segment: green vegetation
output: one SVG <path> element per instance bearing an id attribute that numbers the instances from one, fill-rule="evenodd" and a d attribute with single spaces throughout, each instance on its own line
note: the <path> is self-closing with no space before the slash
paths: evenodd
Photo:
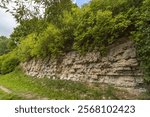
<path id="1" fill-rule="evenodd" d="M 0 99 L 136 99 L 137 97 L 128 93 L 125 91 L 114 88 L 110 86 L 108 86 L 97 84 L 89 84 L 70 81 L 51 80 L 46 78 L 40 79 L 30 77 L 23 74 L 23 73 L 19 71 L 15 71 L 13 72 L 5 75 L 1 75 L 0 78 L 0 86 L 3 86 L 9 89 L 11 89 L 12 93 L 11 94 L 7 94 L 0 89 Z"/>
<path id="2" fill-rule="evenodd" d="M 1 73 L 4 74 L 8 73 L 13 71 L 18 64 L 19 62 L 17 58 L 12 58 L 8 57 L 10 58 L 4 60 L 1 66 Z"/>
<path id="3" fill-rule="evenodd" d="M 145 76 L 145 79 L 149 85 L 150 81 L 150 9 L 149 4 L 150 6 L 150 2 L 149 0 L 145 0 L 143 3 L 142 7 L 141 7 L 140 11 L 136 12 L 134 16 L 136 30 L 134 31 L 133 32 L 133 38 L 135 42 L 137 50 L 139 57 L 140 62 L 141 60 L 141 66 L 144 72 Z"/>
<path id="4" fill-rule="evenodd" d="M 15 100 L 24 99 L 14 94 L 9 94 L 5 92 L 0 90 L 0 100 Z"/>
<path id="5" fill-rule="evenodd" d="M 0 36 L 0 56 L 9 52 L 8 44 L 9 42 L 8 38 L 3 36 Z"/>
<path id="6" fill-rule="evenodd" d="M 40 58 L 48 56 L 54 57 L 58 57 L 63 54 L 73 50 L 78 52 L 83 53 L 95 50 L 99 51 L 103 54 L 107 51 L 107 47 L 117 41 L 123 37 L 127 37 L 128 39 L 132 39 L 135 43 L 140 64 L 144 72 L 145 76 L 145 80 L 149 85 L 150 81 L 150 6 L 150 0 L 93 0 L 89 3 L 84 5 L 80 8 L 69 0 L 41 0 L 43 1 L 35 0 L 31 0 L 36 3 L 32 10 L 28 9 L 28 5 L 25 0 L 22 2 L 16 0 L 15 3 L 17 7 L 10 11 L 15 17 L 20 24 L 14 31 L 11 35 L 9 41 L 9 46 L 6 46 L 8 39 L 4 39 L 0 40 L 0 49 L 0 68 L 0 73 L 5 74 L 14 70 L 17 65 L 22 61 L 27 61 L 33 58 Z M 0 6 L 4 8 L 9 10 L 8 3 L 9 5 L 9 1 L 2 0 Z M 39 7 L 42 6 L 43 10 L 43 14 L 41 15 Z"/>

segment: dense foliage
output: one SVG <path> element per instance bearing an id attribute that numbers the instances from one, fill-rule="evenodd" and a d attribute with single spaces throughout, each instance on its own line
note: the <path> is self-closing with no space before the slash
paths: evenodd
<path id="1" fill-rule="evenodd" d="M 0 56 L 7 53 L 9 50 L 8 46 L 9 40 L 6 38 L 8 37 L 0 36 Z"/>
<path id="2" fill-rule="evenodd" d="M 143 3 L 143 4 L 140 10 L 135 13 L 135 17 L 136 17 L 135 21 L 135 25 L 136 29 L 133 33 L 133 38 L 135 42 L 139 58 L 140 62 L 141 62 L 141 66 L 145 75 L 145 80 L 150 83 L 150 0 L 145 0 Z"/>
<path id="3" fill-rule="evenodd" d="M 83 53 L 90 51 L 97 50 L 103 53 L 107 50 L 107 47 L 120 39 L 124 37 L 134 40 L 137 49 L 138 57 L 144 72 L 146 81 L 150 81 L 150 0 L 93 0 L 89 3 L 84 5 L 80 8 L 69 0 L 55 0 L 57 1 L 47 0 L 40 1 L 36 0 L 31 1 L 36 3 L 34 3 L 34 12 L 31 13 L 29 9 L 26 9 L 27 7 L 25 3 L 24 6 L 19 6 L 22 3 L 18 3 L 18 6 L 15 10 L 17 12 L 12 12 L 15 17 L 20 24 L 19 26 L 15 28 L 14 32 L 11 34 L 9 46 L 9 50 L 12 57 L 8 57 L 7 59 L 10 59 L 8 63 L 12 61 L 18 64 L 18 61 L 26 61 L 31 59 L 35 57 L 44 57 L 48 56 L 57 57 L 62 54 L 66 52 L 74 50 Z M 2 72 L 5 69 L 6 63 L 3 59 L 7 55 L 0 56 L 0 68 Z M 2 0 L 1 7 L 6 6 L 9 1 Z M 43 15 L 37 10 L 41 4 L 43 11 Z M 5 53 L 2 49 L 0 47 L 0 52 Z M 15 57 L 17 54 L 17 58 Z M 3 49 L 4 50 L 8 49 Z"/>

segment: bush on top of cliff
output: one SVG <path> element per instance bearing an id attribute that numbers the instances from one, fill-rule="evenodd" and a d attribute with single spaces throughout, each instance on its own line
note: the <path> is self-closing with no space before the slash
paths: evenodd
<path id="1" fill-rule="evenodd" d="M 20 45 L 19 45 L 17 50 L 19 54 L 21 61 L 25 61 L 29 60 L 34 57 L 46 57 L 51 55 L 55 56 L 59 54 L 63 51 L 64 46 L 64 42 L 61 41 L 64 41 L 60 32 L 60 29 L 59 29 L 55 26 L 51 24 L 49 24 L 49 25 L 42 33 L 38 34 L 37 33 L 33 33 L 29 35 L 22 41 L 21 41 Z"/>
<path id="2" fill-rule="evenodd" d="M 29 60 L 34 57 L 38 57 L 36 58 L 43 57 L 41 58 L 45 57 L 50 56 L 56 57 L 65 51 L 65 45 L 64 45 L 66 40 L 64 39 L 63 38 L 63 34 L 62 36 L 61 30 L 54 25 L 53 24 L 49 24 L 47 28 L 42 32 L 40 34 L 34 33 L 33 33 L 29 35 L 24 39 L 21 42 L 17 48 L 17 53 L 19 53 L 19 57 L 21 61 L 25 61 Z"/>
<path id="3" fill-rule="evenodd" d="M 131 31 L 135 30 L 134 25 L 132 18 L 129 17 L 133 14 L 134 14 L 135 9 L 140 9 L 141 4 L 143 0 L 114 0 L 116 1 L 110 0 L 93 0 L 89 3 L 91 4 L 84 5 L 81 9 L 81 13 L 79 22 L 75 31 L 74 32 L 74 36 L 75 34 L 73 49 L 78 50 L 76 51 L 82 52 L 93 51 L 94 48 L 102 53 L 105 52 L 105 51 L 109 45 L 113 43 L 122 37 L 129 37 Z"/>
<path id="4" fill-rule="evenodd" d="M 121 13 L 117 15 L 114 17 L 112 11 L 108 10 L 103 11 L 99 10 L 98 10 L 95 15 L 93 12 L 87 10 L 84 14 L 83 20 L 81 20 L 75 32 L 75 37 L 74 48 L 77 50 L 82 52 L 87 51 L 91 51 L 94 49 L 101 51 L 105 50 L 106 47 L 114 42 L 121 37 L 128 36 L 128 34 L 127 30 L 131 23 L 131 21 L 127 19 L 129 18 L 123 13 Z M 87 19 L 86 17 L 91 17 Z"/>
<path id="5" fill-rule="evenodd" d="M 47 16 L 45 20 L 41 19 L 31 19 L 31 22 L 28 20 L 21 24 L 23 26 L 18 26 L 23 28 L 23 30 L 22 31 L 19 27 L 12 35 L 14 40 L 15 36 L 18 31 L 19 35 L 21 30 L 21 36 L 23 33 L 23 37 L 21 39 L 23 42 L 19 43 L 32 43 L 32 41 L 30 40 L 34 40 L 33 41 L 33 43 L 38 43 L 37 49 L 41 48 L 37 55 L 35 56 L 42 56 L 53 55 L 51 56 L 59 55 L 59 53 L 71 51 L 72 49 L 80 52 L 84 52 L 91 51 L 94 49 L 98 50 L 102 52 L 102 51 L 106 50 L 107 46 L 111 44 L 121 37 L 128 36 L 130 35 L 130 31 L 134 30 L 134 25 L 131 18 L 129 17 L 134 13 L 134 9 L 138 8 L 143 0 L 115 0 L 115 5 L 113 0 L 92 0 L 90 3 L 85 5 L 81 8 L 79 8 L 73 5 L 69 6 L 68 10 L 65 9 L 59 8 L 62 9 L 61 14 L 56 13 L 51 9 L 52 10 L 52 14 L 55 20 L 55 22 L 51 19 L 47 17 L 53 17 L 49 15 L 51 14 L 44 14 Z M 33 33 L 37 35 L 37 39 L 27 39 L 28 37 L 30 38 L 32 37 L 28 36 L 24 37 L 26 34 L 31 35 L 29 34 Z M 41 25 L 42 27 L 42 23 L 47 25 L 44 26 L 43 29 L 39 31 Z M 31 25 L 30 27 L 30 24 L 34 23 L 38 25 L 37 26 Z M 25 48 L 23 44 L 20 44 L 21 48 Z M 33 31 L 32 31 L 33 27 L 33 26 L 37 29 Z M 56 34 L 52 33 L 54 32 L 57 30 Z M 24 40 L 25 38 L 27 42 L 24 42 Z M 47 13 L 51 13 L 50 11 L 48 12 L 44 12 Z M 19 37 L 17 36 L 16 36 L 17 39 Z M 69 4 L 70 4 L 69 0 L 68 0 Z M 55 35 L 54 37 L 51 35 Z"/>

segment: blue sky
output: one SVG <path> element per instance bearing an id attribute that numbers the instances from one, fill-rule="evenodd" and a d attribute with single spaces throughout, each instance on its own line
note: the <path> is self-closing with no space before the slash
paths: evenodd
<path id="1" fill-rule="evenodd" d="M 0 35 L 6 36 L 10 37 L 9 36 L 13 31 L 13 30 L 16 26 L 17 24 L 15 20 L 11 15 L 12 14 L 6 13 L 5 12 L 3 9 L 0 9 Z M 74 0 L 74 3 L 75 1 L 78 5 L 79 6 L 83 5 L 83 4 L 88 2 L 91 0 Z"/>
<path id="2" fill-rule="evenodd" d="M 76 2 L 78 5 L 79 6 L 80 6 L 85 3 L 89 2 L 91 0 L 76 0 Z"/>

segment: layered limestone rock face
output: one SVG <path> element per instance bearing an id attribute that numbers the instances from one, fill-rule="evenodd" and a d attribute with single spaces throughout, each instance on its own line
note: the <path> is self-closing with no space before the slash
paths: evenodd
<path id="1" fill-rule="evenodd" d="M 122 43 L 117 45 L 117 44 L 111 46 L 107 55 L 103 56 L 101 56 L 100 52 L 90 52 L 85 55 L 82 55 L 76 52 L 70 52 L 62 56 L 58 59 L 53 59 L 47 58 L 39 60 L 34 59 L 28 62 L 22 63 L 21 65 L 27 75 L 33 76 L 35 77 L 42 78 L 46 77 L 51 79 L 55 79 L 70 80 L 74 81 L 91 82 L 102 83 L 116 86 L 116 87 L 128 89 L 129 91 L 133 93 L 138 93 L 146 90 L 142 88 L 143 80 L 143 74 L 139 67 L 139 65 L 136 56 L 136 51 L 131 41 L 127 41 Z"/>

